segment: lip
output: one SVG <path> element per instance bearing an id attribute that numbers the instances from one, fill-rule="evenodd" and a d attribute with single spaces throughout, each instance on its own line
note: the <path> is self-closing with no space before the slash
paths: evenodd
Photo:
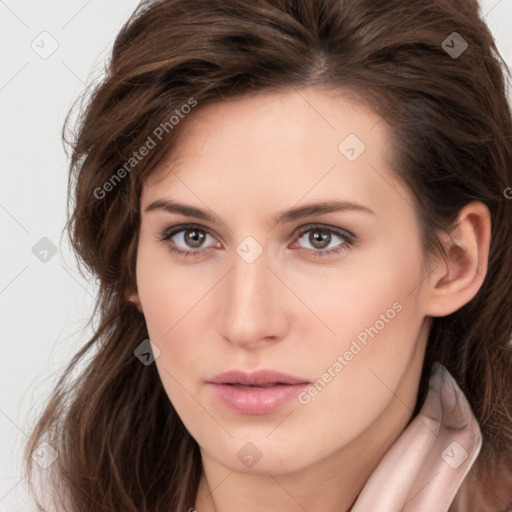
<path id="1" fill-rule="evenodd" d="M 306 379 L 297 377 L 274 370 L 268 369 L 263 369 L 250 373 L 235 369 L 236 370 L 230 370 L 217 375 L 207 381 L 208 383 L 225 384 L 237 384 L 257 386 L 275 383 L 282 384 L 292 384 L 311 383 Z"/>
<path id="2" fill-rule="evenodd" d="M 239 370 L 233 370 L 222 373 L 206 381 L 217 398 L 225 405 L 236 412 L 255 415 L 268 414 L 278 409 L 296 397 L 310 382 L 304 379 L 273 370 L 266 369 L 251 373 L 247 373 Z"/>

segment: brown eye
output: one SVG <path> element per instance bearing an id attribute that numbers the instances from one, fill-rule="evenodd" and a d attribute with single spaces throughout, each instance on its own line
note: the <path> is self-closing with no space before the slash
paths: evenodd
<path id="1" fill-rule="evenodd" d="M 306 242 L 310 244 L 311 248 L 306 247 L 302 247 L 315 255 L 322 256 L 337 253 L 352 246 L 354 242 L 354 238 L 353 236 L 333 228 L 318 226 L 313 226 L 303 229 L 299 234 L 299 240 L 306 239 Z M 337 240 L 342 242 L 334 245 L 330 244 L 337 241 Z"/>
<path id="2" fill-rule="evenodd" d="M 333 255 L 350 248 L 356 243 L 356 237 L 352 234 L 335 228 L 316 225 L 304 227 L 301 232 L 295 235 L 300 240 L 308 234 L 306 243 L 309 243 L 311 248 L 304 247 L 299 243 L 299 248 L 303 249 L 316 256 L 326 256 Z M 215 240 L 208 230 L 196 225 L 182 225 L 169 228 L 160 235 L 160 240 L 168 243 L 170 251 L 181 257 L 196 257 L 204 255 L 207 250 L 214 247 L 205 245 L 205 240 L 208 236 Z"/>
<path id="3" fill-rule="evenodd" d="M 309 235 L 308 240 L 315 248 L 319 249 L 323 249 L 328 246 L 330 242 L 332 237 L 329 231 L 325 229 L 314 229 L 316 230 L 311 230 Z"/>
<path id="4" fill-rule="evenodd" d="M 183 230 L 184 234 L 184 242 L 192 248 L 196 249 L 201 247 L 202 243 L 203 243 L 206 236 L 203 231 L 196 228 L 191 228 Z"/>
<path id="5" fill-rule="evenodd" d="M 172 252 L 182 257 L 193 256 L 200 256 L 211 247 L 205 245 L 204 243 L 207 236 L 213 237 L 203 228 L 193 225 L 182 225 L 168 229 L 160 235 L 160 240 L 164 242 L 168 242 L 169 247 L 167 248 Z"/>

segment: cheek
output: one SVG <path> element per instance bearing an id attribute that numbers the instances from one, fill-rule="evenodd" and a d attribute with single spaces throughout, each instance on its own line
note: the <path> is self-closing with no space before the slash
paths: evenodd
<path id="1" fill-rule="evenodd" d="M 179 265 L 173 260 L 174 256 L 161 247 L 153 247 L 151 241 L 143 239 L 142 235 L 138 250 L 136 271 L 137 287 L 149 333 L 155 343 L 159 342 L 166 344 L 187 323 L 197 310 L 198 306 L 215 284 L 215 276 L 210 272 L 203 272 L 201 276 L 193 264 L 189 265 Z"/>
<path id="2" fill-rule="evenodd" d="M 315 381 L 300 397 L 294 416 L 297 423 L 294 428 L 292 421 L 287 425 L 291 429 L 296 428 L 300 438 L 306 436 L 308 444 L 316 447 L 318 457 L 327 456 L 336 447 L 342 447 L 355 440 L 371 428 L 377 437 L 384 434 L 391 424 L 399 418 L 407 416 L 413 409 L 416 395 L 414 384 L 414 375 L 419 369 L 416 349 L 418 345 L 416 337 L 421 322 L 412 297 L 390 305 L 383 294 L 381 303 L 383 307 L 376 306 L 375 310 L 360 315 L 359 320 L 364 320 L 361 327 L 358 322 L 350 322 L 351 333 L 338 335 L 335 342 L 322 347 L 315 347 L 314 355 L 309 360 L 315 367 Z M 272 434 L 283 443 L 287 442 L 289 431 L 276 432 Z M 388 311 L 388 323 L 374 315 Z M 387 419 L 376 429 L 371 427 L 384 415 Z M 392 419 L 385 411 L 391 406 L 395 412 Z"/>
<path id="3" fill-rule="evenodd" d="M 415 255 L 412 248 L 400 261 L 393 257 L 374 259 L 382 264 L 373 266 L 361 265 L 362 273 L 355 269 L 338 281 L 319 292 L 310 293 L 312 303 L 321 314 L 321 320 L 329 329 L 321 327 L 324 333 L 321 337 L 311 334 L 306 338 L 315 340 L 309 351 L 308 363 L 316 379 L 314 384 L 303 397 L 303 403 L 308 403 L 311 411 L 330 410 L 329 414 L 335 418 L 338 425 L 346 422 L 361 428 L 367 427 L 392 399 L 404 376 L 410 369 L 416 354 L 419 341 L 418 336 L 423 322 L 421 281 L 420 252 Z M 403 397 L 403 401 L 414 400 L 414 391 L 410 397 Z M 311 421 L 318 422 L 312 413 Z M 317 321 L 315 333 L 319 333 Z"/>
<path id="4" fill-rule="evenodd" d="M 347 354 L 347 359 L 370 363 L 372 354 L 375 364 L 380 365 L 379 357 L 393 359 L 404 345 L 413 345 L 414 335 L 422 321 L 420 288 L 422 270 L 420 265 L 421 255 L 419 247 L 409 247 L 407 252 L 400 245 L 378 248 L 350 261 L 350 265 L 340 265 L 339 269 L 325 273 L 322 279 L 315 280 L 310 276 L 299 275 L 294 281 L 294 290 L 314 314 L 302 307 L 302 317 L 308 318 L 299 325 L 306 333 L 295 333 L 296 337 L 305 343 L 314 344 L 316 361 L 326 361 L 325 357 Z M 352 346 L 356 341 L 361 347 Z M 318 373 L 322 368 L 316 367 Z M 364 353 L 366 358 L 359 357 Z"/>
<path id="5" fill-rule="evenodd" d="M 166 393 L 179 414 L 201 414 L 200 410 L 195 410 L 193 396 L 197 396 L 203 380 L 209 376 L 207 365 L 211 360 L 211 353 L 207 352 L 208 338 L 208 326 L 211 331 L 211 325 L 206 316 L 205 310 L 212 301 L 212 290 L 219 278 L 210 272 L 204 272 L 202 277 L 198 278 L 198 272 L 193 266 L 179 266 L 172 262 L 171 257 L 164 251 L 151 250 L 143 245 L 139 250 L 137 261 L 137 285 L 149 337 L 160 350 L 160 354 L 155 362 Z M 209 340 L 214 338 L 210 331 Z"/>

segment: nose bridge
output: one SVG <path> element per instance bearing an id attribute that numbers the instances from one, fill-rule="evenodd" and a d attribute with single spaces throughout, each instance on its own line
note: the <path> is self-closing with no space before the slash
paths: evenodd
<path id="1" fill-rule="evenodd" d="M 272 303 L 271 285 L 268 281 L 271 274 L 267 267 L 269 263 L 266 254 L 262 254 L 251 262 L 246 260 L 238 255 L 235 259 L 234 266 L 230 278 L 230 310 L 235 313 L 239 311 L 245 314 L 248 322 L 253 313 L 265 313 L 265 304 Z M 238 314 L 234 317 L 240 317 Z"/>
<path id="2" fill-rule="evenodd" d="M 282 334 L 279 330 L 283 325 L 279 319 L 283 320 L 282 301 L 279 297 L 279 281 L 269 269 L 268 253 L 264 251 L 252 258 L 245 257 L 250 253 L 250 245 L 248 252 L 237 254 L 234 260 L 233 267 L 226 280 L 223 299 L 221 328 L 225 337 L 233 343 L 247 345 L 256 343 L 264 338 L 278 336 Z M 244 244 L 240 244 L 243 249 Z"/>

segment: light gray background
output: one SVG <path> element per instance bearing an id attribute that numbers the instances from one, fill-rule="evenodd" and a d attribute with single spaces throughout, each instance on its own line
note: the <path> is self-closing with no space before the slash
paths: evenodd
<path id="1" fill-rule="evenodd" d="M 58 0 L 50 1 L 0 0 L 0 141 L 1 155 L 0 222 L 2 234 L 0 276 L 1 347 L 0 368 L 0 512 L 33 511 L 27 501 L 24 476 L 21 470 L 21 450 L 31 423 L 37 415 L 66 363 L 91 334 L 91 329 L 85 327 L 92 310 L 97 285 L 78 274 L 74 256 L 62 231 L 66 220 L 67 160 L 60 137 L 65 115 L 86 84 L 99 77 L 116 34 L 138 3 L 138 0 Z M 504 57 L 512 67 L 512 0 L 481 0 L 482 10 Z M 52 257 L 51 246 L 56 252 Z"/>

